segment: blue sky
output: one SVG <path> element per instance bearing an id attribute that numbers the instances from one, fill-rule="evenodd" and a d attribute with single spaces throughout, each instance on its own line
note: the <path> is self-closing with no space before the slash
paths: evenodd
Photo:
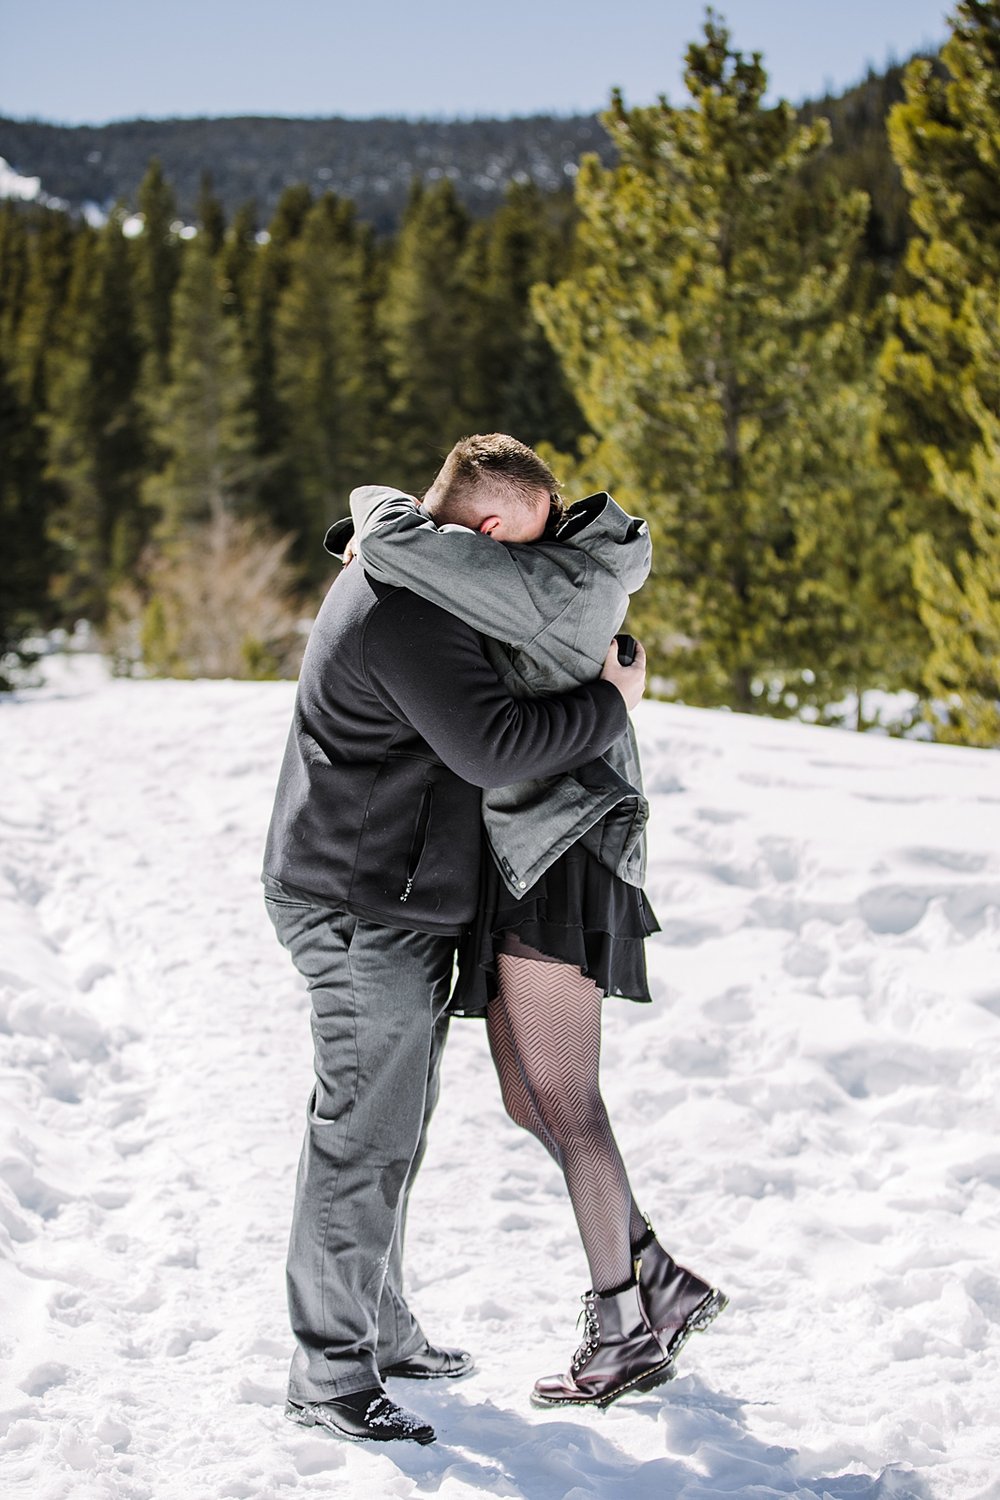
<path id="1" fill-rule="evenodd" d="M 705 7 L 697 0 L 508 0 L 485 6 L 470 0 L 123 0 L 0 0 L 0 114 L 71 123 L 100 123 L 121 118 L 236 114 L 458 116 L 582 112 L 604 107 L 612 84 L 622 86 L 630 103 L 650 102 L 660 93 L 682 99 L 681 62 L 685 45 L 700 32 Z M 867 67 L 942 41 L 950 5 L 927 0 L 717 0 L 738 48 L 763 52 L 774 96 L 798 100 L 858 81 Z"/>

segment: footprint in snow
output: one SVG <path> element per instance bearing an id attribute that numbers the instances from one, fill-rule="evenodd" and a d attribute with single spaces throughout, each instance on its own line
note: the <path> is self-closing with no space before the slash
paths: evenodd
<path id="1" fill-rule="evenodd" d="M 696 947 L 707 941 L 722 935 L 722 929 L 711 924 L 677 920 L 662 922 L 660 933 L 651 940 L 659 944 L 681 947 Z"/>
<path id="2" fill-rule="evenodd" d="M 37 1237 L 37 1230 L 18 1212 L 19 1204 L 13 1192 L 2 1180 L 2 1168 L 0 1168 L 0 1244 L 2 1246 L 4 1231 L 10 1242 L 25 1244 Z"/>
<path id="3" fill-rule="evenodd" d="M 750 1002 L 751 990 L 746 986 L 735 986 L 728 989 L 721 994 L 710 999 L 702 1007 L 703 1013 L 710 1020 L 724 1024 L 740 1023 L 750 1019 L 753 1013 Z"/>
<path id="4" fill-rule="evenodd" d="M 708 866 L 707 873 L 725 885 L 749 889 L 759 889 L 761 882 L 760 872 L 755 861 L 749 864 L 719 863 Z"/>
<path id="5" fill-rule="evenodd" d="M 996 1189 L 1000 1189 L 1000 1154 L 992 1153 L 970 1162 L 956 1166 L 951 1169 L 951 1175 L 963 1186 L 971 1183 L 975 1185 L 980 1183 Z"/>
<path id="6" fill-rule="evenodd" d="M 805 941 L 798 941 L 791 944 L 782 959 L 782 966 L 785 972 L 794 977 L 809 978 L 818 978 L 824 973 L 829 965 L 829 957 L 820 947 Z"/>
<path id="7" fill-rule="evenodd" d="M 959 884 L 943 890 L 939 887 L 922 887 L 894 884 L 872 888 L 859 898 L 858 907 L 862 917 L 872 932 L 877 934 L 898 935 L 911 931 L 922 921 L 932 900 L 942 898 L 944 913 L 951 924 L 962 937 L 972 937 L 982 929 L 992 911 L 1000 909 L 1000 884 Z"/>
<path id="8" fill-rule="evenodd" d="M 984 1271 L 976 1269 L 967 1276 L 964 1283 L 966 1292 L 985 1318 L 993 1324 L 1000 1324 L 1000 1283 L 995 1277 Z"/>
<path id="9" fill-rule="evenodd" d="M 171 1358 L 176 1358 L 187 1354 L 193 1345 L 197 1343 L 209 1342 L 218 1336 L 220 1330 L 216 1328 L 197 1326 L 174 1330 L 167 1338 L 164 1349 L 165 1354 Z"/>
<path id="10" fill-rule="evenodd" d="M 273 1407 L 284 1404 L 286 1395 L 285 1386 L 268 1385 L 244 1375 L 238 1382 L 236 1388 L 236 1399 L 241 1403 Z"/>
<path id="11" fill-rule="evenodd" d="M 20 1382 L 20 1388 L 30 1397 L 40 1397 L 49 1390 L 64 1384 L 73 1372 L 66 1365 L 56 1362 L 45 1362 L 34 1367 Z"/>
<path id="12" fill-rule="evenodd" d="M 304 1477 L 341 1468 L 347 1464 L 347 1458 L 342 1448 L 328 1438 L 323 1440 L 310 1437 L 295 1439 L 292 1459 L 297 1473 Z"/>
<path id="13" fill-rule="evenodd" d="M 538 1220 L 522 1214 L 513 1213 L 505 1216 L 497 1223 L 497 1228 L 504 1232 L 515 1232 L 532 1230 L 538 1227 Z"/>
<path id="14" fill-rule="evenodd" d="M 781 883 L 787 883 L 795 880 L 800 874 L 800 858 L 798 850 L 792 841 L 778 838 L 765 838 L 760 841 L 761 852 L 773 878 Z"/>
<path id="15" fill-rule="evenodd" d="M 94 1316 L 92 1306 L 81 1291 L 61 1290 L 52 1294 L 47 1303 L 47 1310 L 51 1318 L 70 1327 L 77 1327 L 92 1320 Z"/>
<path id="16" fill-rule="evenodd" d="M 957 1054 L 946 1053 L 940 1049 L 929 1050 L 895 1041 L 890 1051 L 883 1045 L 875 1044 L 855 1047 L 829 1057 L 826 1064 L 828 1070 L 848 1095 L 856 1099 L 884 1096 L 913 1086 L 948 1085 L 954 1087 L 967 1060 Z"/>
<path id="17" fill-rule="evenodd" d="M 954 850 L 926 847 L 914 847 L 900 851 L 903 858 L 914 863 L 933 866 L 958 873 L 967 873 L 974 874 L 983 872 L 989 865 L 988 856 L 967 850 Z"/>
<path id="18" fill-rule="evenodd" d="M 945 897 L 944 910 L 949 922 L 962 937 L 972 937 L 982 930 L 993 912 L 1000 910 L 1000 884 L 975 884 L 953 888 Z"/>
<path id="19" fill-rule="evenodd" d="M 738 811 L 705 807 L 695 809 L 695 816 L 703 821 L 719 825 L 729 824 L 745 818 L 746 814 Z"/>
<path id="20" fill-rule="evenodd" d="M 89 993 L 101 980 L 115 975 L 115 970 L 112 965 L 101 961 L 95 961 L 88 964 L 75 979 L 75 983 L 77 990 L 83 993 Z"/>
<path id="21" fill-rule="evenodd" d="M 1000 1019 L 1000 991 L 995 992 L 986 992 L 974 997 L 974 1002 L 978 1005 L 986 1010 L 999 1019 Z"/>
<path id="22" fill-rule="evenodd" d="M 56 1217 L 64 1205 L 70 1201 L 70 1196 L 46 1183 L 36 1175 L 31 1165 L 23 1158 L 8 1157 L 0 1163 L 0 1176 L 8 1185 L 21 1207 L 46 1220 Z"/>

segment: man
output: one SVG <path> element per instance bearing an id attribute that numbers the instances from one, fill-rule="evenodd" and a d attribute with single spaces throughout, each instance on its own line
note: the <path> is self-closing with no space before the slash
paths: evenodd
<path id="1" fill-rule="evenodd" d="M 480 789 L 572 769 L 603 753 L 622 733 L 644 687 L 644 656 L 623 667 L 612 645 L 599 680 L 550 699 L 514 699 L 504 687 L 471 626 L 407 591 L 372 581 L 356 563 L 337 578 L 320 611 L 307 645 L 265 853 L 266 901 L 276 931 L 311 988 L 316 1077 L 297 1182 L 287 1269 L 290 1316 L 296 1340 L 286 1416 L 354 1439 L 433 1441 L 434 1431 L 385 1395 L 383 1377 L 450 1378 L 472 1369 L 468 1353 L 432 1346 L 403 1300 L 401 1259 L 408 1193 L 423 1155 L 447 1025 L 446 1010 L 457 936 L 474 915 L 481 844 Z M 501 543 L 530 543 L 543 535 L 556 481 L 535 453 L 508 436 L 465 438 L 449 455 L 423 503 L 434 521 L 474 527 Z M 349 524 L 330 532 L 331 551 L 346 540 Z"/>

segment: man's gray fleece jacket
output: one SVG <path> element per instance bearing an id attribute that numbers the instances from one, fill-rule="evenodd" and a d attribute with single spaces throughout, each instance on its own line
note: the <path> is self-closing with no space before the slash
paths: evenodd
<path id="1" fill-rule="evenodd" d="M 326 542 L 330 552 L 342 551 L 353 525 L 362 566 L 373 579 L 408 589 L 463 619 L 484 635 L 487 655 L 511 695 L 521 697 L 565 692 L 599 675 L 611 640 L 624 620 L 630 595 L 644 583 L 651 565 L 651 543 L 646 523 L 625 513 L 606 492 L 573 504 L 555 534 L 530 544 L 502 544 L 464 526 L 436 526 L 409 494 L 383 486 L 365 486 L 351 492 L 352 520 L 332 527 Z M 641 886 L 645 875 L 644 830 L 648 817 L 632 726 L 602 757 L 573 772 L 484 791 L 483 818 L 488 840 L 509 891 L 522 895 L 568 847 L 579 840 L 630 885 Z"/>

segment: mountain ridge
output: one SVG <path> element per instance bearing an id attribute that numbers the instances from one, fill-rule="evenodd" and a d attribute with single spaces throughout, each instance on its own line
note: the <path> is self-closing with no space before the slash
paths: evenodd
<path id="1" fill-rule="evenodd" d="M 65 125 L 0 117 L 0 154 L 18 175 L 40 178 L 42 196 L 80 212 L 89 204 L 106 213 L 119 200 L 131 209 L 151 157 L 157 157 L 174 189 L 182 217 L 193 220 L 203 173 L 209 172 L 228 218 L 243 204 L 253 199 L 261 225 L 267 223 L 285 187 L 304 182 L 317 194 L 330 190 L 355 202 L 359 216 L 381 233 L 392 233 L 398 225 L 414 177 L 453 179 L 459 196 L 476 218 L 496 209 L 508 182 L 530 178 L 547 191 L 571 187 L 581 155 L 593 151 L 606 165 L 614 161 L 614 147 L 596 114 L 539 114 L 504 118 L 426 119 L 252 115 L 116 121 L 101 125 Z M 895 221 L 885 239 L 897 241 L 902 226 L 903 200 L 885 138 L 884 116 L 901 94 L 905 64 L 892 64 L 841 93 L 797 105 L 804 120 L 827 113 L 834 131 L 830 157 L 852 176 L 851 154 L 864 155 L 864 187 L 874 173 L 890 197 Z"/>
<path id="2" fill-rule="evenodd" d="M 360 216 L 382 232 L 392 231 L 399 220 L 414 176 L 450 177 L 472 213 L 481 216 L 496 207 L 508 182 L 530 177 L 548 191 L 570 185 L 580 156 L 590 150 L 610 162 L 614 152 L 597 116 L 538 116 L 506 120 L 412 121 L 381 117 L 365 120 L 255 116 L 119 122 L 103 126 L 62 126 L 0 118 L 0 153 L 18 173 L 40 178 L 44 192 L 78 210 L 87 202 L 106 210 L 119 200 L 134 208 L 137 190 L 151 157 L 158 157 L 176 192 L 181 215 L 193 216 L 203 173 L 207 171 L 228 215 L 252 198 L 266 223 L 285 187 L 305 181 L 317 193 L 329 190 L 354 200 Z"/>

